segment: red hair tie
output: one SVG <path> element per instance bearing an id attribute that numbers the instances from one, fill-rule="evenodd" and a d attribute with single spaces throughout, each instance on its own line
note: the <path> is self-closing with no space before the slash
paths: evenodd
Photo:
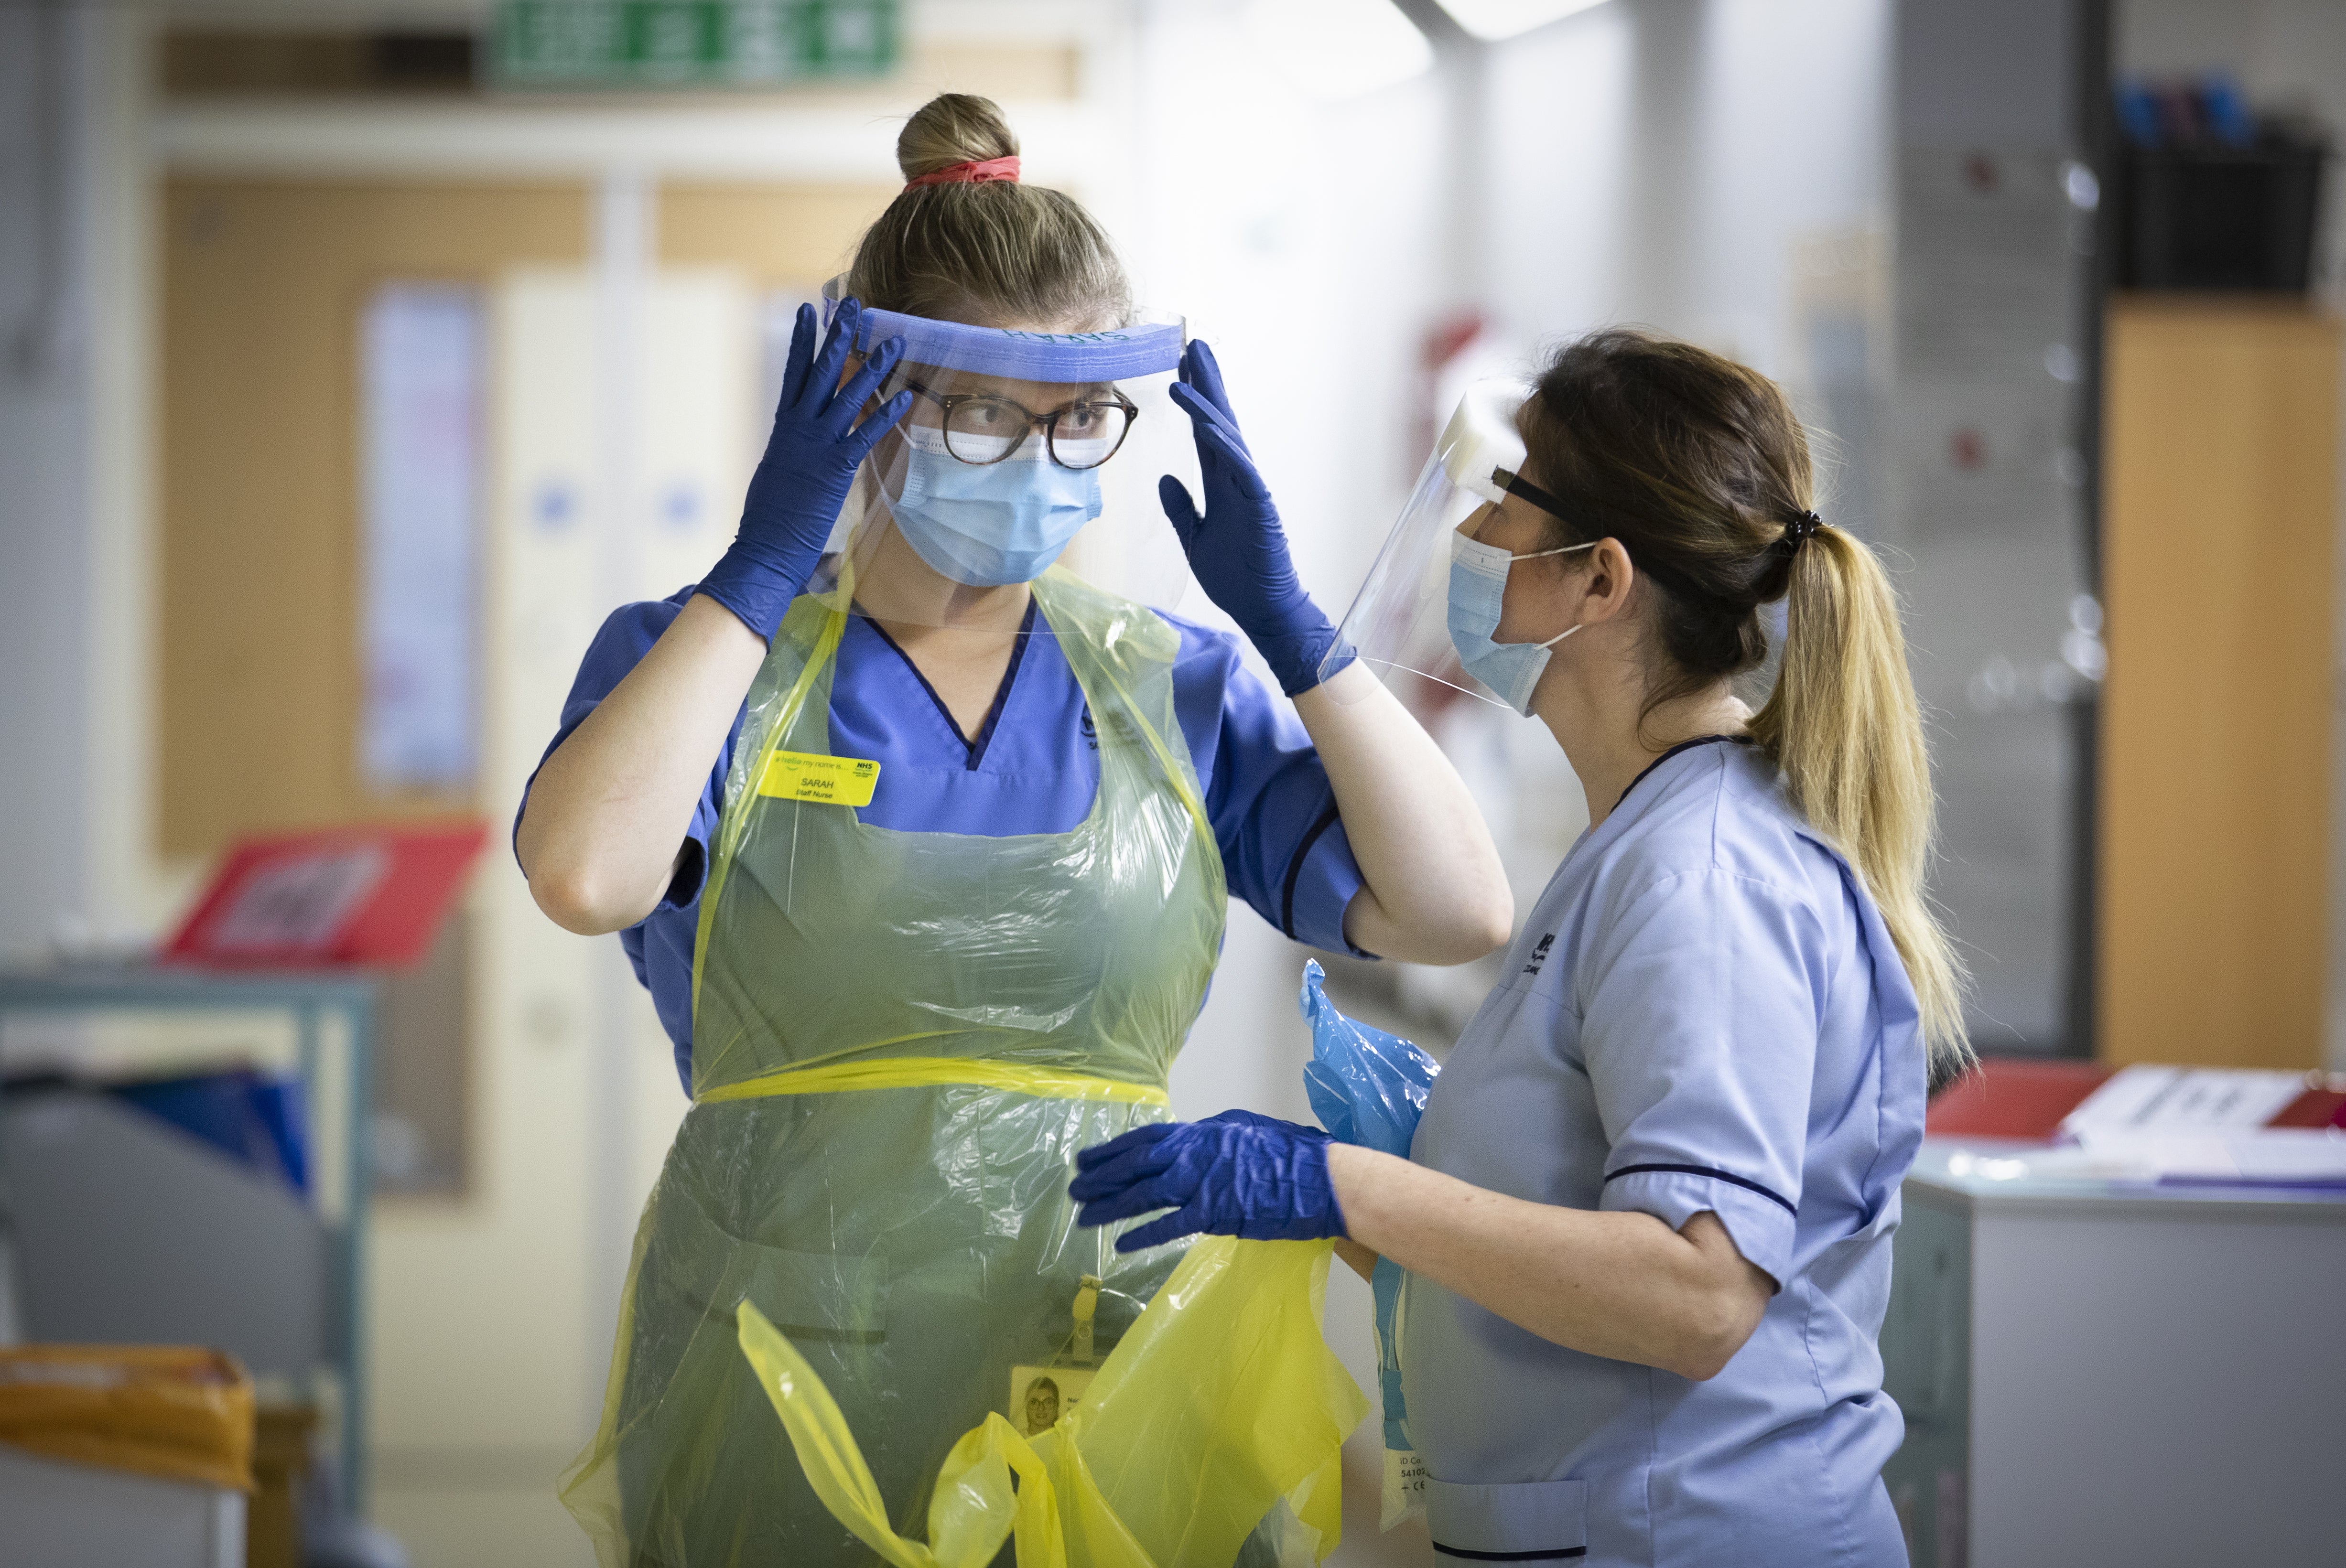
<path id="1" fill-rule="evenodd" d="M 1020 158 L 1014 156 L 956 164 L 909 180 L 904 187 L 905 190 L 933 185 L 961 183 L 979 184 L 999 182 L 1018 183 L 1020 172 Z"/>

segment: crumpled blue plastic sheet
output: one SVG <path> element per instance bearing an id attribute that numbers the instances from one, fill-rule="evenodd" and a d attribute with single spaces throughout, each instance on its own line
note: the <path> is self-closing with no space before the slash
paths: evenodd
<path id="1" fill-rule="evenodd" d="M 1344 1015 L 1326 998 L 1323 969 L 1316 960 L 1307 962 L 1298 1004 L 1313 1031 L 1313 1057 L 1305 1069 L 1306 1090 L 1313 1110 L 1326 1130 L 1335 1138 L 1405 1158 L 1439 1066 L 1431 1056 L 1413 1043 Z"/>
<path id="2" fill-rule="evenodd" d="M 1431 1056 L 1415 1044 L 1344 1015 L 1326 998 L 1323 970 L 1317 961 L 1307 961 L 1298 1003 L 1313 1031 L 1313 1055 L 1304 1073 L 1307 1096 L 1322 1126 L 1337 1139 L 1406 1158 L 1439 1066 Z M 1384 1447 L 1401 1451 L 1410 1450 L 1394 1329 L 1402 1270 L 1389 1259 L 1379 1258 L 1372 1278 Z"/>

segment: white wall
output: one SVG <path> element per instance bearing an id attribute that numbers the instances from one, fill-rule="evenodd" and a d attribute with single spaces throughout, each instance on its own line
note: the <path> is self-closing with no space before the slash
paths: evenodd
<path id="1" fill-rule="evenodd" d="M 1509 329 L 1536 340 L 1609 323 L 1643 322 L 1735 353 L 1773 375 L 1798 364 L 1783 341 L 1793 244 L 1809 236 L 1882 226 L 1888 203 L 1886 102 L 1891 7 L 1882 0 L 1617 0 L 1496 48 L 1489 71 L 1484 143 L 1496 176 L 1488 178 L 1487 300 Z"/>
<path id="2" fill-rule="evenodd" d="M 149 272 L 147 246 L 145 15 L 129 7 L 0 6 L 0 961 L 63 946 L 107 945 L 151 934 L 176 905 L 180 881 L 150 855 L 148 600 L 152 531 L 148 511 Z"/>
<path id="3" fill-rule="evenodd" d="M 86 697 L 82 681 L 90 565 L 84 463 L 88 433 L 88 382 L 78 351 L 87 331 L 81 290 L 86 198 L 79 175 L 86 138 L 76 107 L 83 28 L 54 8 L 0 8 L 0 953 L 46 942 L 61 917 L 82 912 L 88 798 Z"/>
<path id="4" fill-rule="evenodd" d="M 1186 315 L 1223 361 L 1236 410 L 1278 498 L 1304 580 L 1337 616 L 1390 524 L 1420 455 L 1407 451 L 1415 342 L 1443 297 L 1442 207 L 1445 106 L 1433 76 L 1335 105 L 1312 100 L 1246 42 L 1241 6 L 1228 0 L 1147 0 L 1137 12 L 1137 198 L 1118 229 L 1144 297 Z M 1195 594 L 1183 611 L 1212 616 Z"/>

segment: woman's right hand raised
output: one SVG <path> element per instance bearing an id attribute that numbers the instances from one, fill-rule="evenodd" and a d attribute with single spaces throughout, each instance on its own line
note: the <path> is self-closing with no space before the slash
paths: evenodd
<path id="1" fill-rule="evenodd" d="M 842 303 L 818 353 L 815 348 L 817 316 L 811 304 L 799 307 L 781 392 L 769 444 L 750 484 L 736 540 L 697 589 L 723 606 L 760 636 L 770 640 L 789 606 L 812 575 L 860 465 L 875 443 L 903 416 L 913 397 L 904 391 L 858 423 L 856 418 L 902 356 L 900 338 L 882 343 L 844 388 L 840 383 L 862 307 L 852 299 Z"/>

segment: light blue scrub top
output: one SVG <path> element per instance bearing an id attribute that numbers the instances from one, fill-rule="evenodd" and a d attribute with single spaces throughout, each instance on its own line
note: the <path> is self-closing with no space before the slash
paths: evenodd
<path id="1" fill-rule="evenodd" d="M 1646 1211 L 1676 1230 L 1703 1210 L 1716 1213 L 1744 1256 L 1780 1283 L 1757 1330 L 1719 1375 L 1705 1382 L 1551 1344 L 1414 1274 L 1404 1284 L 1400 1335 L 1409 1435 L 1428 1469 L 1432 1535 L 1451 1559 L 1748 1568 L 1905 1564 L 1902 1534 L 1878 1472 L 1903 1438 L 1902 1415 L 1882 1389 L 1877 1337 L 1887 1302 L 1901 1184 L 1922 1138 L 1927 1081 L 1914 991 L 1878 911 L 1854 874 L 1784 800 L 1756 748 L 1717 739 L 1666 755 L 1566 857 L 1510 952 L 1511 977 L 1485 1001 L 1436 1081 L 1412 1150 L 1416 1162 L 1521 1199 L 1586 1209 Z"/>
<path id="2" fill-rule="evenodd" d="M 851 616 L 837 655 L 830 708 L 833 751 L 881 762 L 874 795 L 860 820 L 890 830 L 992 836 L 1070 832 L 1089 811 L 1098 785 L 1097 741 L 1083 691 L 1047 626 L 1037 632 L 1030 616 L 978 735 L 966 738 L 921 673 L 876 624 Z M 1202 785 L 1230 891 L 1294 941 L 1343 952 L 1342 916 L 1362 883 L 1323 766 L 1293 708 L 1248 670 L 1232 635 L 1164 614 L 1179 638 L 1172 673 L 1175 713 Z M 690 1093 L 691 976 L 703 878 L 743 717 L 738 713 L 722 748 L 712 760 L 671 887 L 651 915 L 619 936 L 671 1042 L 680 1080 Z M 583 659 L 548 756 L 647 654 L 696 591 L 689 585 L 666 599 L 625 605 L 609 616 Z"/>

